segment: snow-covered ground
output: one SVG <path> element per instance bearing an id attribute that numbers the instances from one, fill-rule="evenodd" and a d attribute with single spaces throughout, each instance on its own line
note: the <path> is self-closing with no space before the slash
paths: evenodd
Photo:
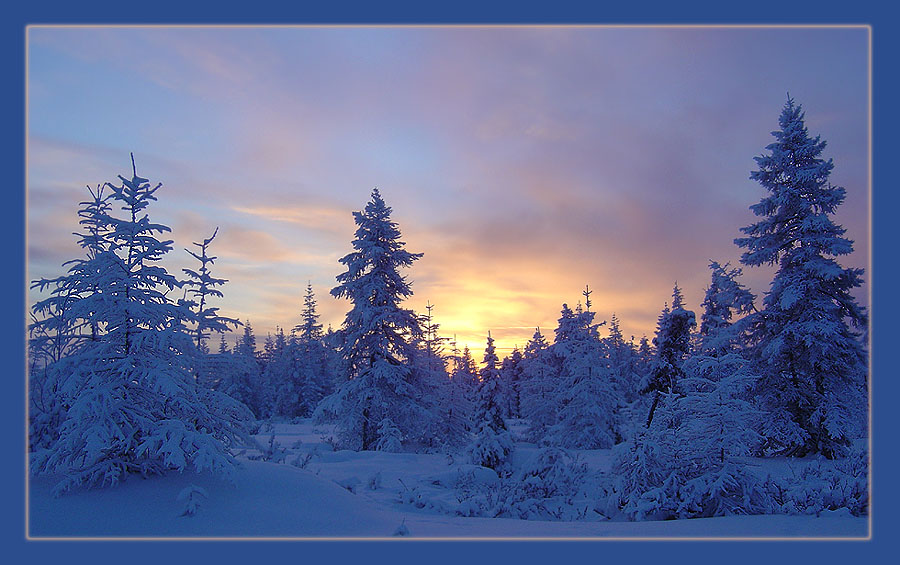
<path id="1" fill-rule="evenodd" d="M 436 454 L 333 451 L 330 428 L 302 423 L 265 425 L 256 437 L 265 449 L 273 432 L 277 443 L 285 449 L 283 463 L 249 459 L 260 454 L 250 449 L 240 455 L 242 463 L 231 482 L 211 476 L 188 473 L 142 479 L 133 477 L 113 488 L 77 491 L 59 498 L 52 497 L 53 477 L 31 478 L 28 515 L 30 537 L 340 537 L 383 538 L 402 534 L 417 538 L 470 537 L 480 538 L 511 537 L 851 537 L 860 538 L 868 536 L 868 519 L 839 512 L 824 512 L 819 516 L 740 516 L 655 522 L 610 521 L 587 505 L 583 520 L 565 522 L 458 516 L 459 494 L 453 487 L 458 477 L 469 472 L 476 482 L 497 480 L 492 471 L 468 465 L 463 458 Z M 606 473 L 611 458 L 608 449 L 579 453 L 592 473 Z M 183 515 L 187 503 L 178 497 L 191 484 L 203 489 L 195 515 Z M 760 460 L 768 472 L 791 472 L 793 462 Z M 519 441 L 516 457 L 526 458 L 535 448 Z"/>

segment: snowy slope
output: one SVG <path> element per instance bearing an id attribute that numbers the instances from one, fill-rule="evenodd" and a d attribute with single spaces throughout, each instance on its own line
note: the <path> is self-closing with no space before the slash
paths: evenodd
<path id="1" fill-rule="evenodd" d="M 411 537 L 746 537 L 866 537 L 868 520 L 837 513 L 823 513 L 823 517 L 801 516 L 748 516 L 657 522 L 555 522 L 459 517 L 399 504 L 394 493 L 404 488 L 398 478 L 409 487 L 426 487 L 431 479 L 449 469 L 442 456 L 428 455 L 340 452 L 323 454 L 303 470 L 288 464 L 246 460 L 236 473 L 234 484 L 205 475 L 185 474 L 143 479 L 133 477 L 114 488 L 76 491 L 60 498 L 51 497 L 52 477 L 31 479 L 29 514 L 29 532 L 32 537 L 322 537 L 390 537 L 403 522 Z M 209 494 L 194 516 L 182 516 L 186 502 L 177 500 L 179 493 L 191 483 L 201 487 Z M 380 472 L 383 486 L 372 492 L 365 484 L 375 471 Z M 358 477 L 353 493 L 338 484 Z"/>

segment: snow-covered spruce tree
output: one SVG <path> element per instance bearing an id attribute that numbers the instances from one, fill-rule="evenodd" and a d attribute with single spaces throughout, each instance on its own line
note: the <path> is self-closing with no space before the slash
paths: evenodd
<path id="1" fill-rule="evenodd" d="M 474 400 L 477 394 L 478 385 L 480 384 L 479 375 L 475 361 L 468 346 L 464 346 L 463 351 L 455 365 L 452 378 L 464 386 L 468 393 L 470 400 Z"/>
<path id="2" fill-rule="evenodd" d="M 316 420 L 338 420 L 340 439 L 345 446 L 358 450 L 371 450 L 376 448 L 379 439 L 378 426 L 385 418 L 389 418 L 405 440 L 417 440 L 432 416 L 423 401 L 423 385 L 407 362 L 411 354 L 410 338 L 420 334 L 418 320 L 413 312 L 400 306 L 402 300 L 412 295 L 411 287 L 399 270 L 408 267 L 423 254 L 406 252 L 397 223 L 390 219 L 391 208 L 386 205 L 376 188 L 364 210 L 353 214 L 358 227 L 352 243 L 354 250 L 339 261 L 348 269 L 337 277 L 338 285 L 330 292 L 336 297 L 349 299 L 353 304 L 343 323 L 344 342 L 342 353 L 350 372 L 349 379 L 333 394 L 322 401 L 316 411 Z"/>
<path id="3" fill-rule="evenodd" d="M 322 332 L 320 323 L 318 324 L 319 316 L 311 284 L 308 284 L 307 293 L 305 298 L 303 314 L 303 328 L 299 335 L 300 341 L 304 348 L 304 354 L 308 351 L 308 355 L 311 360 L 312 369 L 316 389 L 308 394 L 308 413 L 311 414 L 320 400 L 334 391 L 334 372 L 329 367 L 329 347 L 326 334 Z"/>
<path id="4" fill-rule="evenodd" d="M 487 340 L 483 361 L 483 367 L 479 372 L 479 382 L 483 383 L 488 380 L 496 380 L 499 388 L 499 369 L 498 367 L 499 359 L 496 353 L 496 349 L 494 345 L 494 341 L 489 330 Z"/>
<path id="5" fill-rule="evenodd" d="M 271 417 L 285 417 L 290 418 L 295 415 L 295 406 L 294 399 L 288 391 L 293 391 L 293 382 L 291 375 L 292 362 L 289 341 L 282 327 L 276 327 L 275 337 L 271 342 L 262 375 L 262 379 L 270 390 L 268 397 L 271 403 L 270 412 Z"/>
<path id="6" fill-rule="evenodd" d="M 297 416 L 306 417 L 311 415 L 320 401 L 333 391 L 334 382 L 328 370 L 328 351 L 317 311 L 317 304 L 311 283 L 307 283 L 300 323 L 293 328 L 288 345 L 290 364 L 288 371 L 288 377 L 281 390 L 278 402 L 282 407 L 281 411 L 283 416 Z"/>
<path id="7" fill-rule="evenodd" d="M 308 282 L 304 298 L 303 308 L 301 314 L 301 323 L 294 327 L 294 330 L 303 344 L 311 343 L 322 338 L 323 336 L 322 326 L 319 322 L 319 316 L 317 312 L 317 303 L 313 289 L 310 280 Z"/>
<path id="8" fill-rule="evenodd" d="M 609 328 L 609 335 L 604 341 L 606 349 L 611 379 L 617 395 L 623 404 L 632 402 L 636 399 L 638 385 L 637 380 L 635 352 L 630 344 L 625 341 L 620 326 L 620 321 L 614 312 L 611 317 Z"/>
<path id="9" fill-rule="evenodd" d="M 737 281 L 741 269 L 730 269 L 713 261 L 710 265 L 712 279 L 703 301 L 704 311 L 701 317 L 700 344 L 698 351 L 684 362 L 680 390 L 685 395 L 684 403 L 696 418 L 701 431 L 696 435 L 711 454 L 718 453 L 718 463 L 724 463 L 727 455 L 746 455 L 757 436 L 754 429 L 758 414 L 749 402 L 751 388 L 758 376 L 751 362 L 743 356 L 743 317 L 733 324 L 734 316 L 743 316 L 752 311 L 754 296 Z"/>
<path id="10" fill-rule="evenodd" d="M 532 338 L 525 347 L 522 364 L 523 378 L 521 401 L 523 416 L 530 422 L 527 434 L 530 440 L 536 443 L 544 442 L 548 430 L 556 421 L 557 413 L 555 404 L 552 400 L 556 390 L 557 372 L 551 361 L 552 354 L 546 340 L 537 327 Z"/>
<path id="11" fill-rule="evenodd" d="M 31 361 L 43 368 L 62 359 L 84 338 L 96 339 L 99 330 L 97 321 L 75 317 L 70 310 L 72 304 L 96 293 L 94 278 L 98 270 L 108 266 L 106 253 L 110 245 L 108 236 L 112 229 L 109 213 L 112 207 L 110 193 L 104 193 L 106 185 L 100 185 L 95 189 L 87 187 L 91 199 L 79 203 L 79 224 L 86 231 L 76 234 L 79 245 L 86 251 L 86 257 L 64 263 L 70 266 L 68 274 L 60 277 L 33 281 L 31 288 L 42 292 L 49 291 L 49 296 L 37 302 L 32 309 L 32 323 L 29 328 L 30 337 L 29 348 Z"/>
<path id="12" fill-rule="evenodd" d="M 749 322 L 754 357 L 762 373 L 754 394 L 768 417 L 764 419 L 765 452 L 799 456 L 818 452 L 831 459 L 844 454 L 852 436 L 863 428 L 866 409 L 867 361 L 857 329 L 867 324 L 867 315 L 850 293 L 862 284 L 863 269 L 842 267 L 835 258 L 852 253 L 853 242 L 844 237 L 845 230 L 830 219 L 845 197 L 845 190 L 828 182 L 834 162 L 820 158 L 827 142 L 808 134 L 801 106 L 789 97 L 779 118 L 780 129 L 772 133 L 776 141 L 765 148 L 769 153 L 755 158 L 759 168 L 749 176 L 769 192 L 760 202 L 750 207 L 761 220 L 740 230 L 747 235 L 734 241 L 745 250 L 740 261 L 747 266 L 779 265 L 773 280 L 764 298 L 762 311 L 751 316 Z"/>
<path id="13" fill-rule="evenodd" d="M 462 381 L 450 377 L 438 391 L 436 427 L 438 437 L 444 450 L 452 452 L 460 449 L 469 443 L 474 409 L 469 386 Z"/>
<path id="14" fill-rule="evenodd" d="M 606 351 L 606 357 L 616 400 L 616 419 L 618 432 L 623 439 L 631 437 L 637 426 L 642 425 L 643 416 L 646 412 L 646 404 L 640 394 L 640 386 L 647 373 L 643 359 L 642 354 L 635 345 L 633 336 L 626 342 L 624 338 L 618 317 L 613 313 L 610 321 L 609 336 L 603 340 Z"/>
<path id="15" fill-rule="evenodd" d="M 698 472 L 702 457 L 694 448 L 689 419 L 691 415 L 687 412 L 681 394 L 665 391 L 657 393 L 657 405 L 654 417 L 649 425 L 636 431 L 632 439 L 614 447 L 612 465 L 613 493 L 610 499 L 630 520 L 660 520 L 692 517 L 681 511 L 682 486 Z"/>
<path id="16" fill-rule="evenodd" d="M 716 355 L 735 351 L 742 344 L 739 334 L 744 327 L 733 327 L 733 316 L 745 316 L 754 310 L 754 295 L 736 279 L 741 275 L 741 268 L 730 268 L 728 263 L 722 265 L 715 261 L 711 261 L 709 266 L 711 270 L 711 281 L 702 303 L 704 310 L 701 316 L 700 331 L 702 351 L 707 354 Z"/>
<path id="17" fill-rule="evenodd" d="M 446 363 L 444 357 L 444 345 L 449 339 L 439 335 L 440 328 L 440 324 L 435 321 L 433 314 L 434 305 L 429 302 L 426 303 L 427 314 L 420 317 L 420 322 L 421 334 L 417 340 L 424 354 L 422 360 L 425 365 L 439 370 L 439 372 L 446 372 Z"/>
<path id="18" fill-rule="evenodd" d="M 650 372 L 652 367 L 655 352 L 649 340 L 646 335 L 643 335 L 639 341 L 637 349 L 637 356 L 636 363 L 638 375 L 641 377 L 641 382 L 645 379 L 649 379 Z"/>
<path id="19" fill-rule="evenodd" d="M 259 408 L 257 414 L 258 419 L 270 419 L 275 416 L 276 398 L 279 381 L 284 375 L 277 372 L 279 368 L 271 366 L 277 357 L 276 351 L 275 340 L 268 332 L 263 343 L 263 350 L 257 353 L 257 361 L 259 368 L 259 382 L 257 388 L 259 394 L 256 401 Z"/>
<path id="20" fill-rule="evenodd" d="M 469 440 L 468 434 L 473 430 L 474 424 L 473 412 L 477 398 L 477 392 L 479 383 L 477 369 L 469 349 L 466 345 L 460 354 L 457 348 L 452 356 L 452 366 L 450 376 L 450 387 L 447 391 L 448 398 L 447 402 L 449 411 L 443 425 L 457 430 L 462 433 L 456 434 L 465 445 Z M 447 418 L 452 417 L 452 421 Z"/>
<path id="21" fill-rule="evenodd" d="M 246 323 L 242 324 L 244 328 L 242 335 L 236 343 L 233 351 L 236 355 L 240 355 L 250 359 L 257 360 L 257 342 L 255 333 L 252 327 L 252 323 L 248 320 Z"/>
<path id="22" fill-rule="evenodd" d="M 318 322 L 319 318 L 315 296 L 310 282 L 308 281 L 301 318 L 301 323 L 295 327 L 300 365 L 303 369 L 302 390 L 304 414 L 311 414 L 321 399 L 333 392 L 333 381 L 328 374 L 327 367 L 327 354 L 322 325 Z"/>
<path id="23" fill-rule="evenodd" d="M 219 392 L 213 392 L 222 376 L 229 373 L 232 358 L 218 355 L 211 355 L 207 342 L 212 332 L 220 332 L 224 341 L 224 333 L 241 325 L 239 320 L 219 315 L 219 308 L 209 306 L 209 298 L 224 298 L 223 293 L 217 287 L 223 286 L 228 280 L 213 277 L 210 268 L 218 257 L 208 255 L 210 244 L 217 235 L 218 229 L 201 243 L 193 242 L 199 249 L 199 254 L 185 248 L 185 251 L 200 262 L 199 270 L 181 269 L 188 278 L 181 283 L 185 290 L 185 298 L 180 303 L 193 311 L 195 318 L 193 330 L 188 331 L 192 334 L 195 345 L 192 373 L 198 386 L 198 395 L 210 410 L 224 414 L 241 414 L 242 418 L 249 419 L 249 411 L 245 404 Z"/>
<path id="24" fill-rule="evenodd" d="M 472 412 L 471 378 L 457 372 L 460 367 L 460 359 L 458 354 L 449 356 L 445 355 L 444 344 L 449 339 L 439 336 L 440 324 L 435 321 L 433 314 L 434 305 L 427 303 L 428 314 L 421 317 L 421 325 L 423 332 L 419 339 L 412 339 L 416 346 L 411 363 L 414 371 L 418 374 L 428 396 L 425 400 L 434 414 L 433 424 L 426 430 L 423 438 L 427 446 L 451 453 L 456 452 L 469 443 L 470 437 L 469 431 Z M 474 363 L 470 359 L 470 367 L 474 372 Z M 449 368 L 453 373 L 448 372 L 448 361 L 453 365 Z"/>
<path id="25" fill-rule="evenodd" d="M 109 257 L 106 253 L 110 245 L 107 235 L 113 230 L 108 215 L 111 208 L 109 193 L 104 194 L 105 185 L 100 185 L 95 189 L 87 187 L 91 199 L 79 203 L 79 224 L 86 231 L 76 234 L 79 245 L 86 251 L 86 256 L 63 264 L 70 266 L 67 274 L 56 278 L 34 280 L 30 288 L 49 293 L 49 296 L 37 302 L 32 308 L 28 347 L 29 363 L 29 440 L 31 450 L 45 448 L 58 436 L 59 426 L 68 407 L 60 393 L 61 378 L 69 372 L 65 358 L 73 353 L 85 339 L 97 340 L 99 333 L 99 322 L 91 317 L 92 309 L 84 307 L 96 294 L 96 274 L 108 266 Z"/>
<path id="26" fill-rule="evenodd" d="M 564 305 L 556 334 L 556 340 L 550 349 L 559 361 L 560 370 L 555 398 L 558 413 L 556 423 L 551 426 L 548 438 L 551 444 L 572 449 L 606 449 L 615 444 L 619 437 L 615 417 L 617 410 L 617 400 L 612 384 L 610 372 L 604 360 L 606 355 L 598 334 L 598 324 L 593 323 L 594 313 L 577 307 L 574 313 Z"/>
<path id="27" fill-rule="evenodd" d="M 130 179 L 119 176 L 122 186 L 110 185 L 110 204 L 118 204 L 125 213 L 121 220 L 108 213 L 109 208 L 96 210 L 96 224 L 103 227 L 104 239 L 86 259 L 75 262 L 68 273 L 86 290 L 71 306 L 72 315 L 97 331 L 66 358 L 66 370 L 60 374 L 59 399 L 65 411 L 57 436 L 45 449 L 34 451 L 31 470 L 35 473 L 60 473 L 65 477 L 54 489 L 58 494 L 78 486 L 113 485 L 132 472 L 147 475 L 188 468 L 229 473 L 234 463 L 229 450 L 237 438 L 245 435 L 242 405 L 223 401 L 226 412 L 213 412 L 200 393 L 190 369 L 194 346 L 186 325 L 197 321 L 185 303 L 175 303 L 166 294 L 182 284 L 158 263 L 171 248 L 172 241 L 160 241 L 156 235 L 170 231 L 169 227 L 151 222 L 146 210 L 161 185 L 154 186 L 134 172 Z M 81 239 L 82 248 L 93 245 Z"/>
<path id="28" fill-rule="evenodd" d="M 502 472 L 513 449 L 513 443 L 502 416 L 502 408 L 499 403 L 500 399 L 500 383 L 497 365 L 498 359 L 495 352 L 494 342 L 489 331 L 478 391 L 478 397 L 474 415 L 474 425 L 475 435 L 468 449 L 472 463 Z"/>
<path id="29" fill-rule="evenodd" d="M 683 396 L 681 400 L 683 408 L 689 413 L 693 437 L 692 442 L 697 450 L 718 463 L 724 463 L 727 457 L 748 455 L 759 438 L 753 427 L 758 418 L 756 411 L 750 402 L 748 393 L 758 378 L 753 372 L 749 363 L 736 353 L 729 353 L 718 357 L 706 356 L 694 356 L 685 363 L 685 376 L 682 382 Z"/>
<path id="30" fill-rule="evenodd" d="M 276 383 L 273 399 L 274 404 L 273 411 L 274 416 L 291 419 L 308 415 L 302 393 L 305 372 L 302 367 L 296 333 L 292 331 L 289 337 L 284 337 L 284 345 L 283 349 L 271 368 L 267 366 L 267 370 L 275 374 L 274 379 Z M 276 344 L 279 339 L 276 335 Z"/>
<path id="31" fill-rule="evenodd" d="M 227 361 L 222 363 L 224 372 L 219 379 L 217 390 L 224 393 L 247 406 L 256 418 L 263 418 L 265 393 L 261 376 L 261 369 L 256 350 L 256 339 L 251 323 L 248 319 L 243 325 L 243 333 L 235 345 Z"/>
<path id="32" fill-rule="evenodd" d="M 503 359 L 500 369 L 500 376 L 502 384 L 503 397 L 502 401 L 505 415 L 511 418 L 520 418 L 522 413 L 521 406 L 522 364 L 523 354 L 516 346 L 511 353 L 511 354 Z"/>
<path id="33" fill-rule="evenodd" d="M 684 310 L 682 292 L 676 284 L 673 290 L 673 301 L 671 310 L 666 306 L 659 317 L 656 336 L 653 341 L 656 348 L 656 355 L 652 363 L 648 377 L 642 387 L 641 394 L 653 394 L 653 399 L 647 418 L 647 428 L 651 424 L 661 393 L 679 392 L 679 380 L 685 375 L 682 367 L 684 360 L 690 351 L 691 333 L 696 324 L 694 311 Z"/>

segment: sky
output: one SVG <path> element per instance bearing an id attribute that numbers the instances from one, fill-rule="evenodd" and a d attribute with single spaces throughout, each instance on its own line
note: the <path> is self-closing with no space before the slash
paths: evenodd
<path id="1" fill-rule="evenodd" d="M 862 28 L 535 27 L 31 27 L 27 30 L 27 280 L 61 275 L 63 262 L 81 256 L 76 240 L 78 204 L 92 187 L 130 173 L 133 151 L 139 174 L 163 185 L 149 211 L 152 220 L 171 226 L 174 247 L 163 263 L 172 273 L 194 264 L 184 249 L 219 230 L 210 252 L 218 257 L 212 274 L 229 280 L 217 305 L 224 315 L 251 322 L 260 343 L 277 328 L 297 325 L 307 282 L 312 284 L 323 324 L 339 328 L 350 304 L 330 296 L 355 232 L 352 212 L 362 210 L 376 186 L 393 212 L 409 251 L 425 254 L 406 273 L 414 294 L 404 305 L 424 314 L 429 301 L 442 334 L 470 347 L 479 360 L 489 330 L 502 356 L 525 344 L 538 326 L 551 339 L 563 302 L 575 307 L 588 284 L 597 322 L 616 315 L 626 337 L 653 336 L 657 318 L 677 281 L 688 307 L 700 312 L 711 260 L 738 266 L 741 250 L 732 243 L 756 219 L 749 210 L 766 192 L 748 177 L 769 142 L 788 93 L 803 106 L 809 131 L 827 141 L 824 157 L 835 160 L 831 181 L 848 192 L 834 219 L 855 243 L 855 253 L 840 259 L 842 266 L 870 269 L 868 29 Z M 761 299 L 772 278 L 773 268 L 745 266 L 742 281 Z M 855 294 L 867 306 L 867 284 Z"/>

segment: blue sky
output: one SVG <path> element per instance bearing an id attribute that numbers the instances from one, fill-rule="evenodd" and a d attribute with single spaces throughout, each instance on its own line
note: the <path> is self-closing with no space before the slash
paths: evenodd
<path id="1" fill-rule="evenodd" d="M 375 185 L 393 208 L 410 251 L 426 253 L 408 273 L 415 293 L 408 306 L 422 311 L 429 300 L 444 331 L 480 351 L 488 329 L 503 348 L 523 345 L 537 325 L 551 334 L 563 302 L 575 304 L 588 283 L 599 320 L 616 313 L 627 335 L 650 335 L 676 280 L 697 311 L 709 278 L 708 260 L 737 263 L 740 252 L 731 242 L 754 218 L 748 208 L 764 191 L 747 177 L 767 144 L 788 91 L 805 108 L 809 130 L 829 142 L 824 154 L 836 162 L 832 182 L 847 188 L 847 199 L 837 216 L 857 249 L 842 265 L 868 268 L 868 33 L 866 29 L 533 27 L 529 28 L 309 28 L 30 28 L 28 32 L 28 277 L 60 274 L 61 263 L 80 254 L 73 236 L 85 185 L 111 181 L 130 170 L 129 151 L 135 154 L 139 173 L 164 184 L 150 216 L 172 227 L 175 249 L 166 260 L 172 271 L 191 264 L 183 248 L 220 229 L 212 250 L 219 256 L 215 273 L 229 279 L 220 308 L 227 315 L 251 321 L 258 335 L 296 324 L 307 279 L 318 295 L 323 322 L 339 326 L 349 305 L 328 296 L 354 233 L 351 211 L 362 209 Z M 772 269 L 746 268 L 744 281 L 759 295 L 767 289 Z"/>

